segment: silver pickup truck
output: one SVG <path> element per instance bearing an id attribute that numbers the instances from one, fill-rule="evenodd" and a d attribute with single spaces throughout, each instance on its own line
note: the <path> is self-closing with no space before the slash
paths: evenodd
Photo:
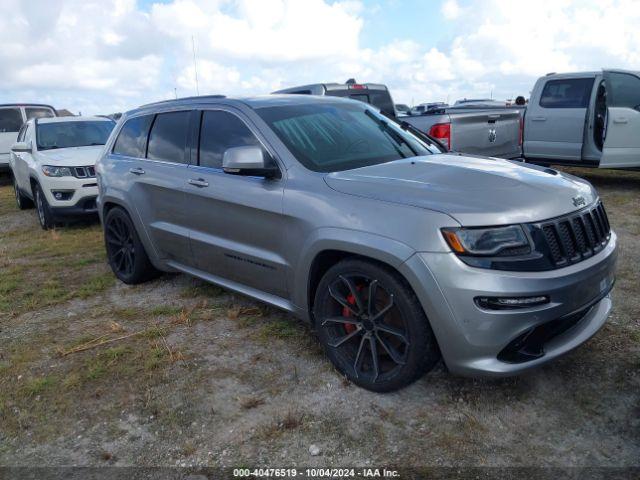
<path id="1" fill-rule="evenodd" d="M 535 84 L 524 118 L 524 141 L 523 152 L 526 159 L 538 163 L 549 163 L 588 166 L 604 168 L 640 168 L 640 72 L 616 70 L 605 70 L 600 72 L 590 72 L 551 74 L 541 78 Z"/>

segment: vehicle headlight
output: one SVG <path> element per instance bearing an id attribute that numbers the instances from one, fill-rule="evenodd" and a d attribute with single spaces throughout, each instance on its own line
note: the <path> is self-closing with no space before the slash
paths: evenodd
<path id="1" fill-rule="evenodd" d="M 528 238 L 523 229 L 520 225 L 511 225 L 513 226 L 481 228 L 446 228 L 442 229 L 443 236 L 454 252 L 464 255 L 493 256 L 499 255 L 502 251 L 502 255 L 522 255 L 530 252 L 530 243 Z M 512 253 L 504 250 L 514 249 Z"/>
<path id="2" fill-rule="evenodd" d="M 45 165 L 41 167 L 43 172 L 46 176 L 53 177 L 57 177 L 74 176 L 70 168 L 66 167 L 54 166 Z"/>

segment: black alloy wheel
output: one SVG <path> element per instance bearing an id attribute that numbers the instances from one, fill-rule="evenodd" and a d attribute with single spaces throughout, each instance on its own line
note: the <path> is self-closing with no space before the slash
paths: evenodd
<path id="1" fill-rule="evenodd" d="M 135 257 L 136 254 L 134 244 L 132 231 L 122 218 L 116 217 L 106 226 L 105 236 L 106 240 L 109 258 L 115 271 L 116 275 L 130 276 L 134 273 Z"/>
<path id="2" fill-rule="evenodd" d="M 122 208 L 115 207 L 106 214 L 104 225 L 105 244 L 107 252 L 108 261 L 114 274 L 123 282 L 129 284 L 135 284 L 144 282 L 160 274 L 152 265 L 141 241 L 129 216 Z"/>
<path id="3" fill-rule="evenodd" d="M 408 285 L 396 273 L 374 263 L 360 260 L 346 260 L 331 268 L 323 278 L 318 289 L 314 311 L 318 334 L 327 354 L 339 370 L 355 383 L 367 389 L 383 392 L 400 388 L 414 381 L 435 364 L 439 357 L 439 351 L 430 327 L 420 304 Z"/>

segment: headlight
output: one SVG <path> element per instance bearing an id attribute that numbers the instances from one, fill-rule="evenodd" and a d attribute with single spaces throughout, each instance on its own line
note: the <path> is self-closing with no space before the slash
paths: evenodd
<path id="1" fill-rule="evenodd" d="M 503 253 L 503 255 L 522 255 L 530 252 L 530 244 L 528 238 L 521 226 L 517 225 L 512 226 L 483 228 L 447 228 L 441 229 L 445 239 L 454 252 L 465 255 L 494 256 Z M 506 249 L 515 249 L 511 253 L 506 251 Z"/>
<path id="2" fill-rule="evenodd" d="M 56 177 L 73 176 L 73 174 L 70 168 L 66 167 L 52 166 L 45 165 L 41 167 L 43 172 L 46 176 L 52 177 Z"/>

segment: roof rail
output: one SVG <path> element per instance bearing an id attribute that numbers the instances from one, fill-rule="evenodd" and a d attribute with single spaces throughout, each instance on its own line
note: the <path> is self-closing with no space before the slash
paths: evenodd
<path id="1" fill-rule="evenodd" d="M 140 108 L 158 105 L 177 102 L 186 100 L 203 99 L 217 99 L 226 98 L 226 95 L 215 94 L 217 95 L 211 95 L 195 96 L 185 97 L 174 99 L 163 100 L 142 105 L 137 108 Z"/>
<path id="2" fill-rule="evenodd" d="M 548 76 L 554 75 L 558 72 L 550 72 L 545 75 Z"/>

